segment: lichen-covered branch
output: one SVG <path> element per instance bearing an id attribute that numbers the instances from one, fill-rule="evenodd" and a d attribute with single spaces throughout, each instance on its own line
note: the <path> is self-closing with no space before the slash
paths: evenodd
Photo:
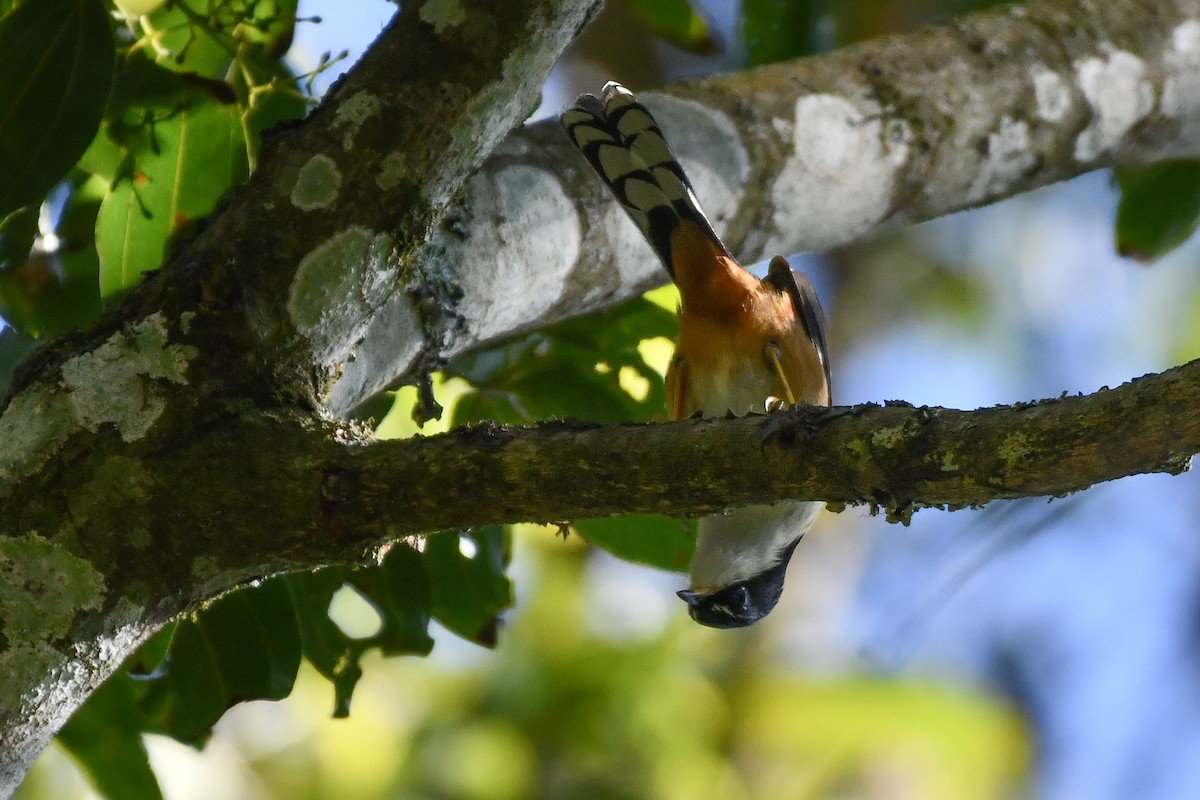
<path id="1" fill-rule="evenodd" d="M 1195 365 L 1090 398 L 968 413 L 891 406 L 743 420 L 600 429 L 563 423 L 522 432 L 482 428 L 411 443 L 371 444 L 365 431 L 328 421 L 397 376 L 413 376 L 438 359 L 503 335 L 618 301 L 662 279 L 645 246 L 550 123 L 504 138 L 532 107 L 547 69 L 599 0 L 458 0 L 462 18 L 427 13 L 431 3 L 406 3 L 379 40 L 310 118 L 270 137 L 253 180 L 118 309 L 91 330 L 55 341 L 26 362 L 0 416 L 0 686 L 0 795 L 11 789 L 55 729 L 148 631 L 190 603 L 258 574 L 358 556 L 391 535 L 447 525 L 652 510 L 678 514 L 792 496 L 882 502 L 902 517 L 910 503 L 972 504 L 994 497 L 1071 491 L 1091 482 L 1149 469 L 1178 469 L 1197 448 Z M 649 97 L 729 244 L 746 257 L 834 244 L 1104 166 L 1200 153 L 1200 7 L 1180 0 L 1035 0 L 1027 4 L 804 61 L 679 86 Z"/>
<path id="2" fill-rule="evenodd" d="M 433 3 L 406 3 L 377 41 L 310 117 L 267 138 L 255 174 L 198 233 L 94 329 L 57 339 L 23 363 L 0 415 L 0 675 L 0 797 L 12 791 L 29 763 L 78 704 L 148 632 L 195 599 L 246 577 L 245 570 L 222 574 L 180 534 L 201 527 L 209 554 L 238 550 L 223 522 L 258 512 L 259 501 L 236 509 L 214 490 L 216 467 L 250 469 L 259 457 L 247 441 L 239 463 L 225 464 L 214 438 L 269 410 L 316 425 L 322 402 L 365 335 L 383 336 L 411 356 L 442 323 L 439 304 L 422 307 L 422 291 L 412 291 L 414 261 L 454 195 L 487 154 L 535 107 L 546 72 L 601 0 L 457 0 L 457 14 L 437 13 Z M 189 497 L 149 521 L 143 504 L 167 474 L 193 490 Z M 325 533 L 278 517 L 262 524 L 318 538 Z M 180 557 L 162 573 L 143 568 L 169 552 Z M 289 440 L 258 442 L 264 462 Z M 184 473 L 171 468 L 186 462 L 196 471 Z"/>
<path id="3" fill-rule="evenodd" d="M 366 518 L 395 534 L 504 521 L 545 521 L 624 513 L 700 514 L 732 506 L 789 499 L 810 499 L 878 505 L 900 521 L 920 506 L 977 507 L 993 499 L 1068 494 L 1108 480 L 1145 472 L 1182 472 L 1200 447 L 1200 360 L 1090 395 L 967 411 L 902 404 L 799 409 L 767 416 L 609 427 L 571 422 L 546 423 L 530 429 L 475 427 L 431 438 L 382 443 L 351 452 L 323 488 L 327 515 L 347 528 Z"/>
<path id="4" fill-rule="evenodd" d="M 833 246 L 1105 167 L 1200 155 L 1200 4 L 1175 0 L 1037 0 L 978 13 L 904 35 L 861 43 L 830 54 L 638 93 L 655 114 L 696 185 L 698 197 L 727 243 L 745 261 Z M 451 210 L 452 224 L 422 269 L 461 292 L 452 305 L 456 327 L 438 345 L 440 352 L 454 354 L 484 341 L 618 301 L 665 281 L 665 276 L 636 230 L 564 138 L 553 120 L 515 132 L 468 183 L 463 200 Z M 401 357 L 381 374 L 412 373 Z M 360 351 L 377 352 L 369 337 Z M 338 408 L 351 404 L 339 394 Z"/>

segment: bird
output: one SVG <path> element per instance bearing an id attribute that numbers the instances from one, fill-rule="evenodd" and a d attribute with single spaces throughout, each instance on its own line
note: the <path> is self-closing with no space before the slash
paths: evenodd
<path id="1" fill-rule="evenodd" d="M 668 417 L 673 420 L 769 412 L 797 404 L 830 405 L 831 381 L 823 311 L 810 281 L 782 256 L 774 256 L 762 280 L 745 270 L 726 247 L 703 212 L 691 184 L 650 111 L 619 83 L 609 81 L 598 95 L 584 94 L 559 116 L 566 133 L 645 237 L 679 291 L 679 336 L 665 378 Z M 690 569 L 690 588 L 678 592 L 694 621 L 713 628 L 741 628 L 763 619 L 778 603 L 792 553 L 817 516 L 821 502 L 785 501 L 770 505 L 753 505 L 702 518 L 698 523 L 696 549 Z"/>

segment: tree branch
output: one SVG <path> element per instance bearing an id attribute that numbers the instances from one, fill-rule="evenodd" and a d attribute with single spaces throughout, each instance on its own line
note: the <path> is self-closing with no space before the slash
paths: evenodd
<path id="1" fill-rule="evenodd" d="M 380 537 L 497 522 L 542 521 L 637 513 L 694 515 L 734 506 L 794 499 L 881 505 L 893 520 L 906 521 L 916 506 L 978 507 L 994 499 L 1068 494 L 1101 482 L 1144 472 L 1184 472 L 1200 448 L 1200 365 L 1198 361 L 1089 395 L 968 411 L 894 403 L 828 408 L 802 408 L 768 416 L 609 426 L 557 421 L 522 430 L 482 425 L 433 437 L 381 443 L 347 451 L 323 488 L 324 510 L 336 530 L 356 530 L 368 519 Z"/>
<path id="2" fill-rule="evenodd" d="M 0 418 L 0 673 L 0 795 L 11 788 L 62 721 L 147 633 L 189 603 L 257 574 L 348 558 L 402 532 L 476 522 L 651 510 L 674 514 L 795 495 L 881 502 L 902 516 L 909 503 L 967 504 L 1030 493 L 1058 492 L 1142 469 L 1177 470 L 1196 448 L 1194 364 L 1093 398 L 970 413 L 900 407 L 604 430 L 562 423 L 523 432 L 484 428 L 403 444 L 371 444 L 365 431 L 320 419 L 352 407 L 387 381 L 490 339 L 621 300 L 662 279 L 643 245 L 551 125 L 536 126 L 508 140 L 463 188 L 487 152 L 531 107 L 545 70 L 597 3 L 567 0 L 514 0 L 500 8 L 482 0 L 462 0 L 466 22 L 439 27 L 421 19 L 419 4 L 406 4 L 379 41 L 310 119 L 274 136 L 254 177 L 203 230 L 99 326 L 42 348 L 23 368 Z M 684 86 L 651 99 L 730 243 L 745 257 L 835 243 L 1109 165 L 1200 152 L 1200 10 L 1192 3 L 1152 0 L 1124 3 L 1043 0 L 817 58 Z M 520 505 L 527 480 L 563 499 Z M 661 484 L 613 441 L 662 469 Z M 458 493 L 472 485 L 495 506 L 473 505 Z M 628 501 L 613 496 L 617 480 L 631 489 Z M 722 458 L 737 471 L 705 473 Z"/>
<path id="3" fill-rule="evenodd" d="M 239 515 L 244 529 L 259 502 L 235 510 L 202 484 L 223 457 L 213 432 L 241 430 L 243 419 L 264 420 L 260 409 L 279 409 L 281 422 L 313 413 L 366 332 L 381 330 L 412 354 L 424 339 L 425 311 L 401 286 L 451 197 L 492 148 L 534 108 L 546 72 L 601 0 L 459 0 L 460 19 L 423 18 L 424 4 L 406 2 L 376 42 L 310 117 L 266 140 L 255 175 L 200 232 L 93 329 L 53 341 L 24 362 L 0 415 L 0 520 L 0 672 L 9 678 L 0 686 L 0 797 L 12 792 L 30 762 L 77 706 L 147 634 L 202 593 L 233 585 L 245 572 L 219 574 L 193 552 L 156 577 L 146 568 L 184 544 L 175 534 L 197 527 L 180 517 L 184 508 L 213 523 Z M 197 491 L 144 528 L 141 499 L 168 473 Z M 202 538 L 215 554 L 238 545 L 215 526 Z M 265 462 L 282 443 L 263 440 Z M 126 516 L 127 525 L 99 509 L 108 505 Z M 171 466 L 191 462 L 197 472 L 173 472 Z M 233 465 L 249 470 L 252 449 Z"/>
<path id="4" fill-rule="evenodd" d="M 744 261 L 838 245 L 1103 168 L 1200 154 L 1200 7 L 1175 0 L 1042 0 L 975 14 L 900 36 L 866 42 L 816 57 L 676 85 L 638 95 L 653 110 L 696 185 L 698 197 L 727 243 Z M 635 229 L 563 136 L 555 120 L 513 133 L 468 183 L 419 268 L 437 286 L 445 321 L 440 332 L 422 345 L 443 357 L 494 339 L 615 303 L 664 282 L 666 277 Z M 342 412 L 396 376 L 412 379 L 417 362 L 405 355 L 420 348 L 366 337 L 358 351 L 373 374 L 334 388 L 329 401 L 334 412 Z M 345 374 L 358 377 L 364 371 L 350 364 Z"/>

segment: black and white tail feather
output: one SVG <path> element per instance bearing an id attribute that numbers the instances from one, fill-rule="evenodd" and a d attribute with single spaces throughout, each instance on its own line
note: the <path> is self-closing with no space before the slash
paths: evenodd
<path id="1" fill-rule="evenodd" d="M 701 209 L 685 172 L 674 156 L 653 116 L 626 88 L 615 82 L 608 82 L 603 88 L 600 97 L 590 94 L 581 95 L 574 106 L 564 111 L 560 118 L 568 135 L 608 186 L 659 256 L 667 270 L 674 278 L 670 251 L 671 234 L 684 220 L 694 223 L 728 253 Z"/>

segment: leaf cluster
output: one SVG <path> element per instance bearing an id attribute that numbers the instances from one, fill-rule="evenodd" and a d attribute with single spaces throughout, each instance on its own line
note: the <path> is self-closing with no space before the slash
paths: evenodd
<path id="1" fill-rule="evenodd" d="M 138 17 L 98 0 L 40 0 L 18 4 L 0 19 L 0 109 L 0 237 L 0 318 L 22 335 L 40 339 L 94 322 L 103 307 L 135 285 L 144 273 L 158 268 L 171 247 L 252 171 L 262 132 L 280 121 L 301 116 L 309 105 L 282 59 L 296 24 L 296 0 L 165 0 Z"/>

